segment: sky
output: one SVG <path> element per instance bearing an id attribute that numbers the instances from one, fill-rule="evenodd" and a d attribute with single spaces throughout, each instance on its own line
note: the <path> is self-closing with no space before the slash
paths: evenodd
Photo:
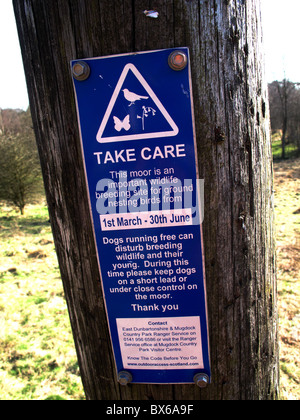
<path id="1" fill-rule="evenodd" d="M 293 82 L 300 82 L 300 51 L 299 47 L 300 37 L 300 0 L 261 0 L 262 7 L 263 27 L 264 44 L 266 59 L 266 70 L 268 82 L 279 80 L 288 79 Z"/>
<path id="2" fill-rule="evenodd" d="M 266 59 L 266 65 L 267 81 L 270 82 L 286 78 L 294 82 L 300 82 L 300 50 L 299 46 L 300 36 L 300 0 L 261 0 L 263 16 L 263 29 Z M 0 72 L 0 108 L 18 108 L 26 110 L 29 103 L 21 55 L 15 21 L 12 4 L 12 0 L 0 0 L 0 55 L 1 59 Z"/>

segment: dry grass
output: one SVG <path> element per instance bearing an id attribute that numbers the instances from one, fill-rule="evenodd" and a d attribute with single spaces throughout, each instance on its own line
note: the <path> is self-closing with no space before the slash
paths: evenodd
<path id="1" fill-rule="evenodd" d="M 275 198 L 277 237 L 278 292 L 279 296 L 279 320 L 280 342 L 281 384 L 281 398 L 287 400 L 300 400 L 300 324 L 300 280 L 299 276 L 300 270 L 300 159 L 275 162 Z"/>

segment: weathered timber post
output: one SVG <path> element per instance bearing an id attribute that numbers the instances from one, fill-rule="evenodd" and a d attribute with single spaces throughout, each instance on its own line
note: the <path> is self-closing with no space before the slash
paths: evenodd
<path id="1" fill-rule="evenodd" d="M 263 70 L 262 38 L 259 0 L 236 1 L 210 0 L 158 0 L 154 2 L 143 0 L 13 0 L 21 44 L 34 124 L 43 172 L 54 237 L 85 391 L 88 399 L 200 400 L 227 399 L 245 400 L 278 398 L 277 304 L 273 230 L 273 194 L 268 99 Z M 100 278 L 89 211 L 70 68 L 70 60 L 132 52 L 177 47 L 190 47 L 200 177 L 205 180 L 205 211 L 203 223 L 210 335 L 212 382 L 204 391 L 193 385 L 131 385 L 123 388 L 117 383 L 100 282 Z M 143 11 L 154 5 L 159 14 L 157 19 L 148 18 Z"/>

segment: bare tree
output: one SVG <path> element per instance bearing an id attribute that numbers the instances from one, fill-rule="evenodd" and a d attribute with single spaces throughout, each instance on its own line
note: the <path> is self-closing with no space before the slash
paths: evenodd
<path id="1" fill-rule="evenodd" d="M 19 111 L 9 110 L 1 112 L 2 116 L 2 125 L 0 137 L 0 200 L 8 201 L 17 207 L 23 215 L 26 204 L 38 198 L 43 190 L 41 176 L 41 171 L 33 132 L 30 113 L 29 111 L 20 113 Z"/>
<path id="2" fill-rule="evenodd" d="M 298 88 L 297 89 L 298 84 L 285 79 L 281 81 L 275 81 L 269 85 L 270 108 L 272 129 L 281 129 L 281 135 L 282 159 L 285 159 L 286 155 L 286 145 L 291 142 L 295 142 L 298 146 L 298 138 L 300 127 L 300 117 L 299 110 L 300 92 Z"/>

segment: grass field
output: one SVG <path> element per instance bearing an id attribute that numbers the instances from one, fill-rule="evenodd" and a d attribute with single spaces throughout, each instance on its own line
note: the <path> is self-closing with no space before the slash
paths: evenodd
<path id="1" fill-rule="evenodd" d="M 45 205 L 28 206 L 25 215 L 21 216 L 11 208 L 1 206 L 0 219 L 0 239 L 1 243 L 0 252 L 0 399 L 22 400 L 39 399 L 57 399 L 78 400 L 84 397 L 69 321 L 56 255 L 53 242 L 47 209 Z"/>
<path id="2" fill-rule="evenodd" d="M 28 207 L 23 217 L 12 208 L 0 205 L 0 400 L 55 400 L 59 399 L 78 400 L 85 398 L 80 378 L 66 306 L 46 206 L 42 204 Z M 300 159 L 275 163 L 275 195 L 278 257 L 279 320 L 281 355 L 281 399 L 299 400 L 300 360 L 299 332 L 300 316 L 299 310 L 300 282 L 299 276 L 300 258 Z"/>
<path id="3" fill-rule="evenodd" d="M 281 137 L 282 133 L 279 129 L 272 134 L 272 151 L 273 157 L 275 162 L 280 161 L 282 158 L 282 146 Z M 285 152 L 286 158 L 291 158 L 291 159 L 299 157 L 299 151 L 297 148 L 296 144 L 291 143 L 287 143 L 285 147 Z"/>
<path id="4" fill-rule="evenodd" d="M 281 369 L 281 398 L 291 400 L 300 400 L 300 158 L 275 163 L 275 206 L 276 214 L 277 246 L 278 284 L 279 306 L 280 357 Z"/>

